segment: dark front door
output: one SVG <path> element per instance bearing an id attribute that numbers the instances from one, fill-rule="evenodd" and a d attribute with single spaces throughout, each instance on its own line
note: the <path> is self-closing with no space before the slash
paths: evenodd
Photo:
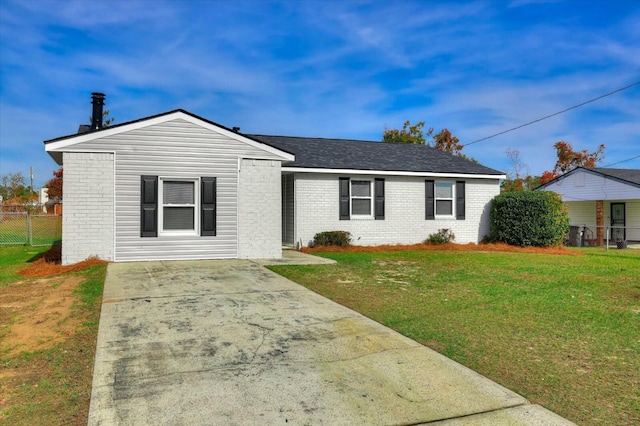
<path id="1" fill-rule="evenodd" d="M 613 241 L 621 241 L 626 239 L 625 224 L 625 203 L 611 203 L 611 221 L 612 233 L 611 237 Z"/>

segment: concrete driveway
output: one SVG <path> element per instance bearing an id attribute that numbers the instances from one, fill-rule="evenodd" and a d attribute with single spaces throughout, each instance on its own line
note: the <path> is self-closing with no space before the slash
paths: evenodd
<path id="1" fill-rule="evenodd" d="M 359 314 L 314 293 L 264 268 L 259 262 L 234 260 L 126 263 L 109 265 L 102 307 L 88 425 L 250 425 L 255 424 L 412 425 L 425 423 L 463 425 L 567 425 L 571 423 L 457 363 Z M 326 260 L 293 252 L 297 262 L 321 262 Z"/>

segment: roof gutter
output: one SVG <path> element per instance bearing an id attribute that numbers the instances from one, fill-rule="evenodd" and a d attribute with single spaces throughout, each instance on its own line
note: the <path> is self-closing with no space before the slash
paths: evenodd
<path id="1" fill-rule="evenodd" d="M 483 179 L 506 179 L 506 174 L 501 174 L 499 175 L 483 174 L 447 173 L 423 171 L 425 172 L 399 171 L 373 170 L 339 169 L 311 168 L 295 167 L 291 167 L 283 166 L 281 170 L 285 172 L 312 173 L 339 174 L 370 175 L 395 176 L 435 177 L 448 178 L 460 178 Z"/>

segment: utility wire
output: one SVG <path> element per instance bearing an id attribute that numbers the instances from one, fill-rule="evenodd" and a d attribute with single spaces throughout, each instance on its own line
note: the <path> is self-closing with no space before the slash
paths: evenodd
<path id="1" fill-rule="evenodd" d="M 640 155 L 636 155 L 638 156 L 633 157 L 620 161 L 613 163 L 608 164 L 601 167 L 608 167 L 626 162 L 633 160 L 637 158 L 640 158 Z"/>
<path id="2" fill-rule="evenodd" d="M 563 110 L 543 117 L 532 121 L 507 130 L 476 140 L 466 144 L 461 145 L 464 147 L 489 139 L 493 138 L 497 136 L 505 134 L 530 125 L 544 120 L 566 112 L 596 101 L 614 94 L 628 89 L 637 85 L 640 85 L 640 81 L 639 81 L 618 89 L 595 98 L 581 103 Z"/>

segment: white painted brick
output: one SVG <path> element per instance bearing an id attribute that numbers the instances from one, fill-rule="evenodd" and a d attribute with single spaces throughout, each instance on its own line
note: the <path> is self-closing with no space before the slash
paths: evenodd
<path id="1" fill-rule="evenodd" d="M 63 159 L 65 173 L 63 184 L 64 199 L 62 260 L 63 264 L 69 264 L 84 260 L 92 255 L 105 260 L 113 260 L 114 221 L 113 217 L 114 199 L 113 154 L 105 153 L 68 153 L 64 152 Z"/>
<path id="2" fill-rule="evenodd" d="M 246 159 L 241 161 L 241 169 L 239 175 L 238 214 L 238 254 L 240 258 L 281 258 L 281 166 L 279 161 Z"/>
<path id="3" fill-rule="evenodd" d="M 339 220 L 339 184 L 337 175 L 323 174 L 308 174 L 296 173 L 294 187 L 296 204 L 295 217 L 295 242 L 307 246 L 317 232 L 337 230 L 348 231 L 352 234 L 353 243 L 358 245 L 409 244 L 422 242 L 431 234 L 443 228 L 451 229 L 455 233 L 457 243 L 479 242 L 489 231 L 489 209 L 491 199 L 499 193 L 499 180 L 466 179 L 466 220 L 447 219 L 425 220 L 425 178 L 397 176 L 385 176 L 385 220 L 361 219 Z M 345 176 L 354 179 L 368 179 L 373 180 L 375 176 Z M 447 180 L 455 183 L 455 178 Z"/>

